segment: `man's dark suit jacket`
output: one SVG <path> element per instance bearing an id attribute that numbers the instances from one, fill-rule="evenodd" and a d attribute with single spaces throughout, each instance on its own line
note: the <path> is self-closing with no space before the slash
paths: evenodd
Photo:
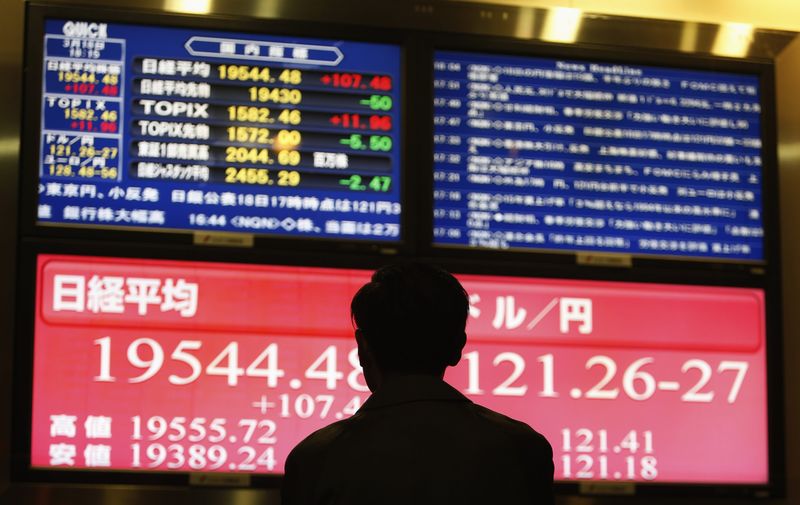
<path id="1" fill-rule="evenodd" d="M 475 404 L 446 383 L 436 378 L 416 375 L 396 379 L 386 384 L 370 397 L 353 417 L 333 424 L 314 433 L 299 444 L 288 456 L 282 496 L 284 505 L 362 504 L 377 505 L 403 504 L 472 505 L 552 504 L 553 473 L 552 448 L 545 438 L 527 425 Z"/>

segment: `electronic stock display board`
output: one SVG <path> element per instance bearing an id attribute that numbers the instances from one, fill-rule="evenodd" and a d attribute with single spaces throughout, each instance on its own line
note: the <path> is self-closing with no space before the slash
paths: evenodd
<path id="1" fill-rule="evenodd" d="M 758 75 L 604 62 L 447 51 L 437 51 L 434 56 L 434 244 L 441 246 L 497 249 L 605 252 L 716 260 L 765 261 L 761 89 Z"/>
<path id="2" fill-rule="evenodd" d="M 432 94 L 434 116 L 404 118 L 414 126 L 433 124 L 433 185 L 404 200 L 401 46 L 381 43 L 63 18 L 44 21 L 42 67 L 40 131 L 35 131 L 38 159 L 37 225 L 176 231 L 227 231 L 281 237 L 397 242 L 402 239 L 401 204 L 416 205 L 433 192 L 433 217 L 412 211 L 414 229 L 424 229 L 432 217 L 433 246 L 460 256 L 456 249 L 621 253 L 676 258 L 765 262 L 761 88 L 757 75 L 571 60 L 446 51 L 424 53 L 433 70 Z M 206 472 L 280 476 L 288 451 L 312 431 L 354 414 L 369 395 L 359 365 L 347 309 L 354 291 L 370 278 L 367 270 L 101 257 L 88 246 L 84 256 L 37 255 L 28 456 L 32 470 L 124 471 L 132 474 Z M 767 361 L 766 282 L 724 278 L 729 287 L 674 284 L 457 274 L 470 295 L 469 340 L 461 363 L 444 378 L 476 402 L 530 424 L 552 442 L 557 482 L 767 486 L 771 481 Z M 488 251 L 476 271 L 494 274 L 497 257 Z"/>
<path id="3" fill-rule="evenodd" d="M 38 255 L 30 458 L 33 469 L 122 470 L 140 472 L 233 472 L 280 475 L 288 452 L 310 432 L 355 413 L 369 394 L 362 375 L 347 310 L 352 294 L 370 278 L 367 270 L 210 263 L 42 254 Z M 467 330 L 468 340 L 461 363 L 447 372 L 446 380 L 476 402 L 532 425 L 553 443 L 556 480 L 648 483 L 767 484 L 768 464 L 764 294 L 762 289 L 511 277 L 458 274 L 471 299 Z"/>
<path id="4" fill-rule="evenodd" d="M 400 164 L 401 48 L 395 45 L 75 20 L 45 19 L 43 39 L 38 223 L 81 226 L 136 227 L 141 229 L 234 231 L 288 237 L 319 237 L 397 242 L 400 238 L 401 187 Z"/>
<path id="5" fill-rule="evenodd" d="M 36 306 L 31 464 L 34 468 L 107 470 L 281 473 L 289 450 L 312 431 L 353 414 L 369 394 L 361 372 L 346 306 L 371 273 L 363 270 L 39 255 Z M 460 366 L 449 370 L 446 380 L 478 403 L 526 422 L 543 433 L 553 445 L 557 480 L 765 484 L 768 476 L 764 295 L 761 289 L 459 275 L 471 298 L 467 346 Z"/>

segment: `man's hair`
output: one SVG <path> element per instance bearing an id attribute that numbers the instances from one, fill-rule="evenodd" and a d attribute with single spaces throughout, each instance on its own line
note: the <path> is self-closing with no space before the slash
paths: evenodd
<path id="1" fill-rule="evenodd" d="M 398 372 L 417 372 L 437 374 L 459 359 L 463 345 L 464 333 L 469 307 L 468 295 L 457 279 L 444 269 L 416 261 L 390 265 L 377 270 L 373 275 L 370 282 L 361 287 L 351 302 L 351 321 L 362 333 L 379 367 L 384 370 Z"/>

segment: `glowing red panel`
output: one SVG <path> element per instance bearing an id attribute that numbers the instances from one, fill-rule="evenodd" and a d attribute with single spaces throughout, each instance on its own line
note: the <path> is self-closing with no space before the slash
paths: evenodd
<path id="1" fill-rule="evenodd" d="M 351 296 L 369 277 L 369 271 L 43 255 L 38 264 L 33 410 L 32 465 L 38 468 L 78 468 L 102 470 L 281 473 L 289 450 L 312 431 L 354 413 L 368 395 L 358 363 L 348 312 Z M 754 289 L 461 275 L 461 279 L 471 296 L 469 340 L 461 365 L 449 371 L 445 379 L 477 402 L 528 423 L 552 441 L 558 480 L 714 483 L 765 483 L 767 479 L 767 420 L 763 291 Z"/>

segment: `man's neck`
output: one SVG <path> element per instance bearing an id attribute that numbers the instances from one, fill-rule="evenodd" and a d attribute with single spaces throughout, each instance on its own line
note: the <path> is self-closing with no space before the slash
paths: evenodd
<path id="1" fill-rule="evenodd" d="M 381 371 L 376 378 L 378 379 L 375 391 L 380 390 L 386 383 L 401 382 L 411 377 L 424 377 L 436 380 L 442 381 L 444 377 L 444 370 L 439 374 L 435 374 L 420 372 L 411 372 L 389 371 Z"/>

